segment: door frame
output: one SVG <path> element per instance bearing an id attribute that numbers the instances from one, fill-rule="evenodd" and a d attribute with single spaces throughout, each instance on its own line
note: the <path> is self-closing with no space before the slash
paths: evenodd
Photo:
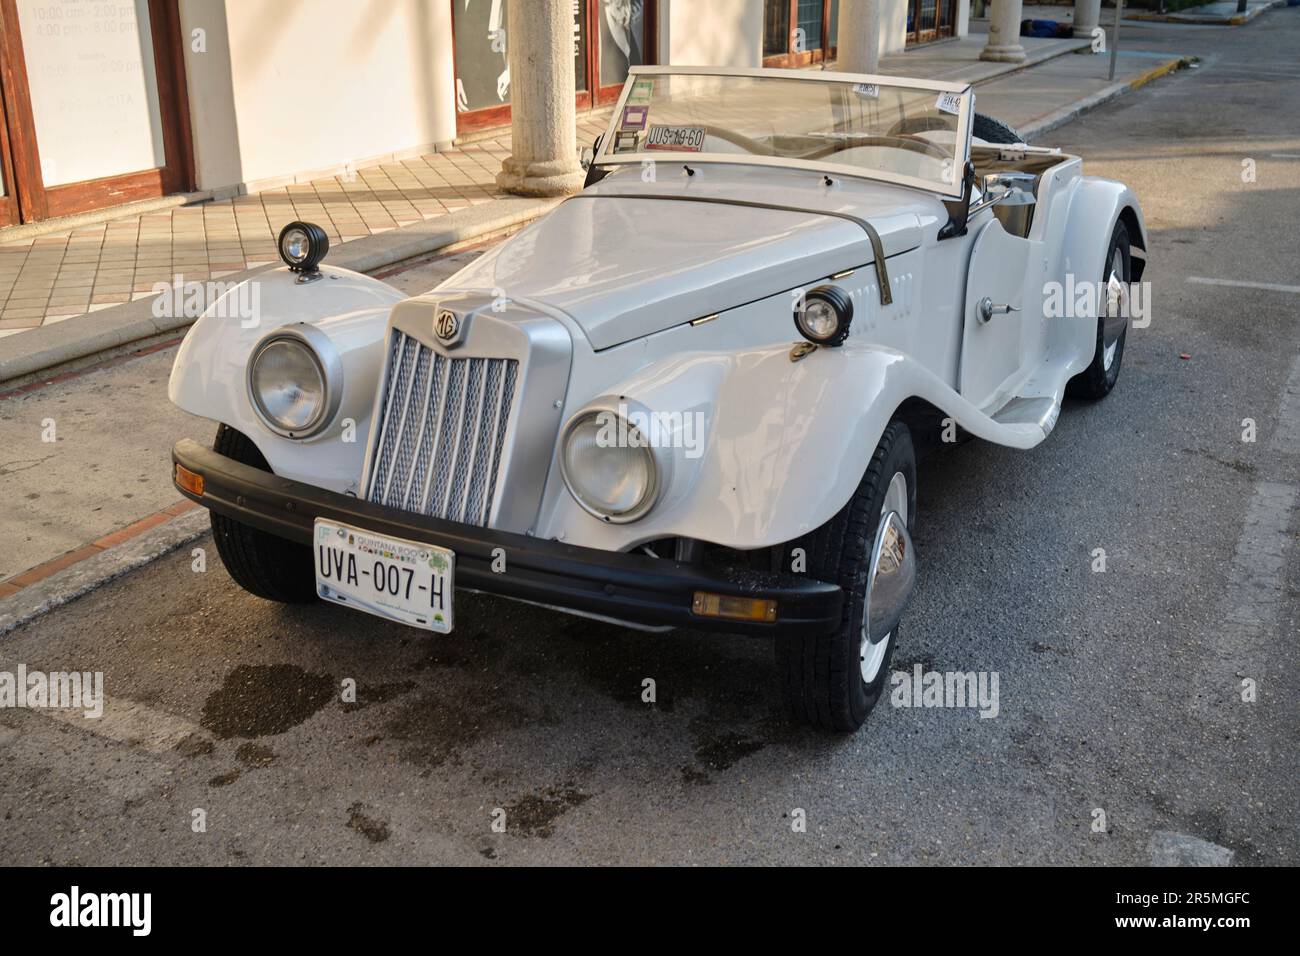
<path id="1" fill-rule="evenodd" d="M 920 27 L 920 14 L 922 0 L 907 0 L 907 7 L 911 14 L 914 29 L 905 33 L 905 46 L 913 46 L 950 38 L 956 36 L 956 21 L 958 13 L 958 0 L 936 0 L 934 29 L 922 31 Z M 944 18 L 945 12 L 949 15 L 946 24 Z"/>
<path id="2" fill-rule="evenodd" d="M 157 82 L 159 115 L 163 136 L 164 163 L 161 167 L 46 188 L 43 181 L 29 86 L 15 0 L 0 0 L 0 84 L 3 88 L 4 141 L 0 143 L 14 178 L 5 182 L 17 200 L 18 218 L 27 223 L 192 189 L 195 177 L 194 158 L 184 64 L 184 47 L 177 0 L 147 0 Z"/>
<path id="3" fill-rule="evenodd" d="M 837 46 L 828 45 L 830 40 L 831 10 L 833 0 L 822 0 L 821 37 L 823 46 L 801 52 L 790 51 L 790 46 L 798 26 L 798 0 L 780 0 L 789 4 L 785 52 L 776 54 L 762 56 L 761 62 L 763 67 L 796 68 L 834 60 L 837 55 Z"/>
<path id="4" fill-rule="evenodd" d="M 3 181 L 5 193 L 0 198 L 0 228 L 21 223 L 20 206 L 17 192 L 18 186 L 11 155 L 4 98 L 0 95 L 0 175 Z M 3 78 L 3 68 L 5 59 L 3 47 L 5 42 L 4 37 L 0 36 L 0 86 L 6 85 Z"/>

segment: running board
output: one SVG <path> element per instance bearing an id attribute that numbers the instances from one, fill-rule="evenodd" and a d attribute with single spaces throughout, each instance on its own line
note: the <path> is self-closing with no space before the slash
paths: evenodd
<path id="1" fill-rule="evenodd" d="M 1059 417 L 1060 405 L 1049 397 L 1015 397 L 992 417 L 992 421 L 1003 426 L 1029 425 L 1036 426 L 1042 430 L 1044 438 L 1051 433 Z"/>

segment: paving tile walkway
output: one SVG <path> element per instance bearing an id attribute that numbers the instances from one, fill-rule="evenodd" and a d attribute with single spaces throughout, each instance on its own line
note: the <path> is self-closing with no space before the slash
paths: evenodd
<path id="1" fill-rule="evenodd" d="M 0 337 L 150 295 L 156 283 L 171 283 L 178 273 L 188 282 L 215 279 L 277 260 L 276 238 L 284 223 L 300 218 L 321 224 L 335 244 L 423 221 L 502 196 L 494 178 L 512 145 L 508 128 L 498 135 L 439 152 L 357 170 L 349 176 L 335 176 L 234 198 L 127 217 L 51 234 L 0 243 Z M 588 145 L 605 127 L 608 109 L 581 114 L 578 126 L 578 147 Z"/>

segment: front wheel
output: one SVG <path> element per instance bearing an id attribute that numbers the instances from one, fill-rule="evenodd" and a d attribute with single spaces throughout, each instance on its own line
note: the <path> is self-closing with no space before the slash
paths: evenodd
<path id="1" fill-rule="evenodd" d="M 314 562 L 311 547 L 284 539 L 214 512 L 210 513 L 212 529 L 218 553 L 232 579 L 245 590 L 258 597 L 283 603 L 308 603 L 316 599 Z M 214 451 L 241 463 L 269 472 L 271 468 L 254 443 L 241 432 L 222 424 L 218 429 L 214 444 Z"/>
<path id="2" fill-rule="evenodd" d="M 868 638 L 866 622 L 871 555 L 882 516 L 895 510 L 910 530 L 914 522 L 916 494 L 916 465 L 912 439 L 906 424 L 896 421 L 888 426 L 851 500 L 839 513 L 814 533 L 796 541 L 787 549 L 787 561 L 792 558 L 794 548 L 803 548 L 809 576 L 839 584 L 845 595 L 841 625 L 831 634 L 778 638 L 776 650 L 788 712 L 794 720 L 828 731 L 851 732 L 859 728 L 882 695 L 898 633 L 896 628 L 874 643 Z"/>

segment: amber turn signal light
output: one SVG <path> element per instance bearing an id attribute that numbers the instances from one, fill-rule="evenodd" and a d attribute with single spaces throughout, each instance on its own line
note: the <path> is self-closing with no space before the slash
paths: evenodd
<path id="1" fill-rule="evenodd" d="M 756 622 L 774 622 L 777 617 L 777 602 L 773 600 L 736 597 L 705 592 L 694 592 L 692 610 L 695 615 Z"/>
<path id="2" fill-rule="evenodd" d="M 177 462 L 174 473 L 174 482 L 180 489 L 196 496 L 202 496 L 204 492 L 204 480 L 203 475 L 190 471 Z"/>

